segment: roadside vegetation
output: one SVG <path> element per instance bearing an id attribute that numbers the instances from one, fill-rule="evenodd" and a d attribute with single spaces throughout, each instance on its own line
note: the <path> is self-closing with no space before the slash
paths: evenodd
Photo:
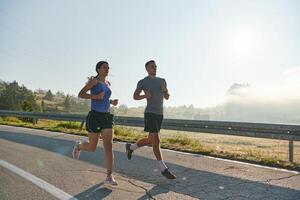
<path id="1" fill-rule="evenodd" d="M 299 141 L 294 144 L 295 152 L 294 158 L 295 162 L 291 164 L 288 160 L 288 141 L 253 138 L 234 136 L 229 136 L 201 133 L 194 133 L 178 131 L 162 130 L 161 136 L 161 147 L 164 148 L 178 151 L 187 152 L 211 156 L 236 160 L 265 165 L 291 169 L 300 170 L 300 145 Z M 26 120 L 13 117 L 2 117 L 0 120 L 0 124 L 46 130 L 86 136 L 87 132 L 84 126 L 81 129 L 81 123 L 77 122 L 58 121 L 50 120 L 40 120 L 35 124 L 31 123 L 30 120 Z M 115 136 L 115 141 L 131 142 L 135 142 L 141 138 L 148 136 L 141 128 L 132 127 L 114 126 Z"/>

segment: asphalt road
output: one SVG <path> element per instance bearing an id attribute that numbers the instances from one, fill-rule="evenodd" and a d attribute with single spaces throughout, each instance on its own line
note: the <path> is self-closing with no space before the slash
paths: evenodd
<path id="1" fill-rule="evenodd" d="M 177 180 L 168 180 L 161 176 L 151 148 L 145 147 L 137 150 L 130 161 L 126 159 L 124 143 L 114 143 L 115 167 L 115 176 L 119 184 L 115 187 L 105 186 L 103 182 L 106 176 L 103 158 L 103 145 L 99 143 L 96 153 L 83 152 L 79 160 L 72 159 L 71 154 L 74 142 L 77 138 L 86 139 L 82 137 L 60 133 L 7 126 L 0 125 L 0 199 L 14 200 L 21 199 L 28 199 L 32 200 L 39 199 L 137 199 L 173 199 L 236 200 L 260 200 L 300 200 L 300 174 L 296 172 L 271 168 L 197 155 L 163 150 L 164 158 L 171 170 L 177 174 Z"/>

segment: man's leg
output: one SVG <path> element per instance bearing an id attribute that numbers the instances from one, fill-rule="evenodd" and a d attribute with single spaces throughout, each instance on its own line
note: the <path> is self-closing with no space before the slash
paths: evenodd
<path id="1" fill-rule="evenodd" d="M 160 168 L 162 175 L 169 179 L 174 179 L 177 177 L 172 173 L 170 172 L 163 159 L 162 153 L 160 147 L 160 141 L 158 133 L 149 133 L 150 136 L 151 134 L 152 140 L 152 145 L 154 154 L 158 162 L 158 164 Z"/>
<path id="2" fill-rule="evenodd" d="M 152 138 L 149 132 L 148 137 L 148 138 L 145 138 L 141 139 L 136 143 L 134 144 L 126 143 L 125 147 L 126 149 L 127 158 L 130 160 L 132 156 L 133 151 L 140 147 L 141 147 L 152 144 Z M 149 131 L 149 126 L 150 126 L 149 122 L 152 120 L 149 117 L 149 115 L 145 113 L 144 116 L 144 131 Z"/>
<path id="3" fill-rule="evenodd" d="M 134 144 L 126 143 L 126 151 L 127 157 L 130 161 L 133 151 L 140 147 L 141 147 L 152 144 L 152 137 L 151 139 L 150 135 L 148 135 L 148 138 L 144 138 L 139 140 L 138 142 Z"/>
<path id="4" fill-rule="evenodd" d="M 163 173 L 164 170 L 168 168 L 164 162 L 163 157 L 161 152 L 160 143 L 160 139 L 158 133 L 149 133 L 149 134 L 152 139 L 152 146 L 154 154 L 159 164 L 160 169 Z"/>
<path id="5" fill-rule="evenodd" d="M 152 137 L 150 137 L 150 133 L 147 138 L 140 139 L 140 140 L 136 143 L 138 147 L 141 147 L 152 144 Z"/>
<path id="6" fill-rule="evenodd" d="M 160 146 L 160 140 L 158 134 L 159 133 L 149 133 L 149 137 L 151 138 L 153 150 L 155 156 L 158 161 L 161 161 L 162 160 L 162 156 Z"/>
<path id="7" fill-rule="evenodd" d="M 138 142 L 129 146 L 129 149 L 133 151 L 140 147 L 146 146 L 147 145 L 151 145 L 153 146 L 153 150 L 154 154 L 157 159 L 158 160 L 162 160 L 162 157 L 160 149 L 160 143 L 158 135 L 158 133 L 149 133 L 147 138 L 140 139 Z"/>

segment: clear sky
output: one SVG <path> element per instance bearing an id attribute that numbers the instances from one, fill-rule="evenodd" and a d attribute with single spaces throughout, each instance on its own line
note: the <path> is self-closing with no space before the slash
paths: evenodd
<path id="1" fill-rule="evenodd" d="M 192 104 L 197 107 L 213 106 L 220 102 L 229 87 L 234 83 L 245 83 L 258 87 L 271 87 L 275 89 L 283 83 L 278 80 L 294 71 L 299 71 L 300 61 L 300 1 L 296 0 L 166 0 L 133 0 L 129 1 L 121 0 L 110 1 L 90 0 L 84 1 L 74 0 L 28 1 L 0 0 L 0 79 L 11 82 L 15 80 L 33 90 L 38 89 L 50 89 L 54 92 L 59 91 L 76 95 L 87 80 L 88 76 L 95 75 L 95 64 L 101 60 L 107 60 L 111 67 L 109 79 L 112 83 L 113 97 L 120 99 L 120 104 L 131 106 L 142 105 L 146 102 L 137 102 L 132 99 L 132 94 L 138 80 L 146 76 L 144 63 L 151 59 L 156 60 L 158 67 L 158 76 L 166 78 L 171 96 L 166 106 L 188 105 Z M 293 75 L 295 82 L 300 81 Z"/>

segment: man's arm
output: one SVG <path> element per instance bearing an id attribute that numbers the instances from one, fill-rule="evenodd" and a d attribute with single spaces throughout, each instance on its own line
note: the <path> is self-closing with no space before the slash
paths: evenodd
<path id="1" fill-rule="evenodd" d="M 140 80 L 137 85 L 135 92 L 134 90 L 133 99 L 136 100 L 141 100 L 145 98 L 151 98 L 151 95 L 149 91 L 144 88 L 143 84 L 143 80 Z M 141 95 L 141 92 L 144 91 L 144 95 Z"/>
<path id="2" fill-rule="evenodd" d="M 167 88 L 167 84 L 165 80 L 163 80 L 162 87 L 162 92 L 165 99 L 168 100 L 170 95 Z"/>
<path id="3" fill-rule="evenodd" d="M 136 89 L 133 95 L 134 100 L 141 100 L 145 98 L 151 98 L 151 95 L 149 91 L 145 90 L 144 93 L 146 94 L 142 95 L 141 94 L 142 90 L 138 89 Z"/>

